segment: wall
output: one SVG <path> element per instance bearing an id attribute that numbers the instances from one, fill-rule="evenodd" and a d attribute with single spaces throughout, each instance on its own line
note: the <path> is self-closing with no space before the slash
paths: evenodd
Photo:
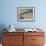
<path id="1" fill-rule="evenodd" d="M 1 9 L 0 22 L 0 26 L 2 24 L 6 26 L 10 24 L 12 24 L 17 28 L 27 28 L 31 27 L 29 28 L 34 27 L 40 27 L 38 26 L 46 28 L 46 20 L 45 22 L 46 18 L 46 7 L 45 3 L 46 5 L 46 0 L 16 0 L 18 1 L 14 0 L 1 0 Z M 17 22 L 17 7 L 35 7 L 35 22 Z"/>

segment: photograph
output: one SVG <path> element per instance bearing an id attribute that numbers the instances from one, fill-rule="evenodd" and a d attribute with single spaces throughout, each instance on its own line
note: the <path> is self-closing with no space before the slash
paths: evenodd
<path id="1" fill-rule="evenodd" d="M 18 21 L 22 21 L 27 22 L 25 21 L 30 22 L 35 20 L 35 8 L 33 7 L 18 7 L 17 10 L 17 19 Z"/>

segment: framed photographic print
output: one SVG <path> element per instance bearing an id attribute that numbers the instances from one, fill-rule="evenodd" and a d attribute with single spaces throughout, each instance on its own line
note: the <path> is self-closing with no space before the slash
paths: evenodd
<path id="1" fill-rule="evenodd" d="M 17 21 L 26 22 L 30 22 L 35 21 L 35 8 L 33 7 L 18 7 L 17 10 Z"/>

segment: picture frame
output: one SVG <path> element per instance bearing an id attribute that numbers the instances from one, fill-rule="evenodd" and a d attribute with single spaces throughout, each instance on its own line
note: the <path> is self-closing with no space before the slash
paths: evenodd
<path id="1" fill-rule="evenodd" d="M 18 7 L 17 10 L 17 21 L 22 22 L 34 22 L 35 20 L 35 7 Z"/>

